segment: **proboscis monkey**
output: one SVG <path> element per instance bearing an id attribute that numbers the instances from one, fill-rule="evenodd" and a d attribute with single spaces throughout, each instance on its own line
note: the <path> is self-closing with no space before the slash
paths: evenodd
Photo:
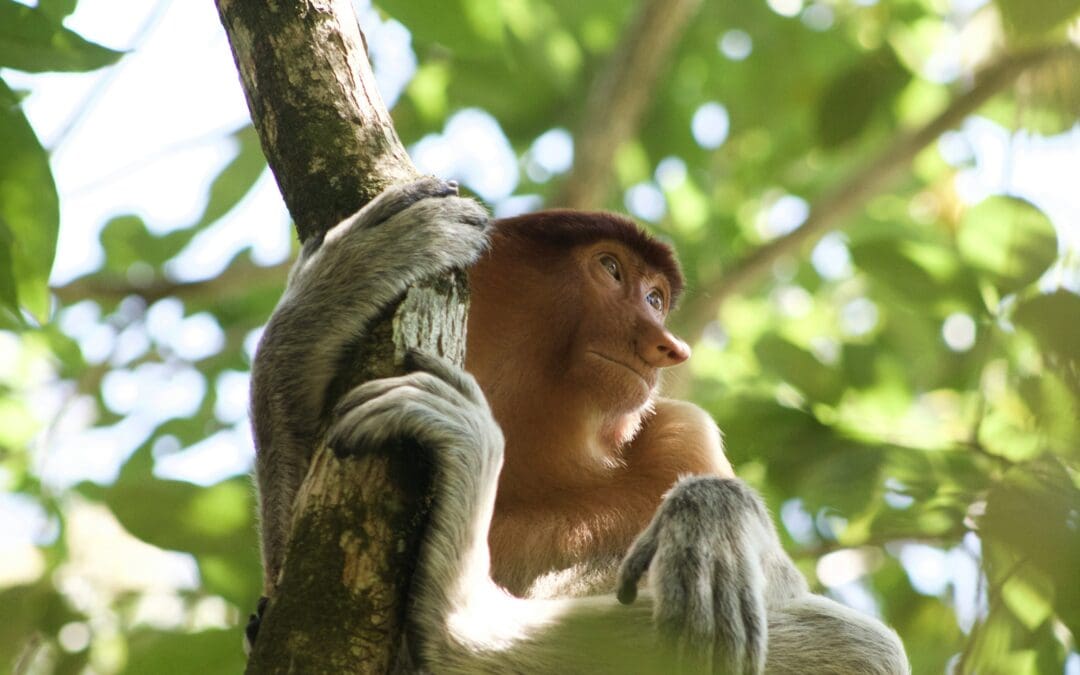
<path id="1" fill-rule="evenodd" d="M 811 592 L 783 548 L 759 495 L 733 475 L 713 420 L 695 405 L 656 396 L 660 370 L 688 359 L 691 350 L 663 325 L 684 284 L 673 252 L 620 215 L 554 210 L 491 223 L 476 203 L 456 196 L 456 185 L 431 178 L 388 190 L 319 240 L 306 244 L 261 341 L 253 370 L 252 408 L 256 439 L 266 593 L 272 602 L 296 495 L 320 429 L 330 426 L 329 444 L 340 455 L 365 452 L 391 438 L 414 438 L 433 456 L 435 497 L 414 580 L 408 632 L 412 653 L 420 668 L 439 673 L 610 673 L 691 671 L 721 673 L 907 673 L 907 660 L 897 635 L 879 622 Z M 447 269 L 470 266 L 472 301 L 468 323 L 466 371 L 430 355 L 412 351 L 407 358 L 410 374 L 362 384 L 345 395 L 328 417 L 325 392 L 346 349 L 411 283 Z M 647 589 L 637 590 L 647 570 Z"/>

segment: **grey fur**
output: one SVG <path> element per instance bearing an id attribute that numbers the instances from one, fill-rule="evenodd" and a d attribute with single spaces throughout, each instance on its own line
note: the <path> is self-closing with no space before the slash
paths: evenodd
<path id="1" fill-rule="evenodd" d="M 435 496 L 413 583 L 408 630 L 414 661 L 437 673 L 663 673 L 670 672 L 907 674 L 907 660 L 897 636 L 877 621 L 808 592 L 806 583 L 782 549 L 771 520 L 759 497 L 740 480 L 705 477 L 684 478 L 673 488 L 623 561 L 591 561 L 536 582 L 531 598 L 515 598 L 491 581 L 487 538 L 503 456 L 503 436 L 473 376 L 441 359 L 414 352 L 407 359 L 416 372 L 363 384 L 345 395 L 329 417 L 323 396 L 343 350 L 409 284 L 436 271 L 470 263 L 482 249 L 484 212 L 472 202 L 452 197 L 448 185 L 430 180 L 390 191 L 302 252 L 283 298 L 266 329 L 253 372 L 253 412 L 259 453 L 257 473 L 262 499 L 264 561 L 268 594 L 272 594 L 290 521 L 293 499 L 310 461 L 311 444 L 330 420 L 328 442 L 338 451 L 361 452 L 392 438 L 414 438 L 433 456 Z M 618 595 L 594 595 L 597 583 L 617 577 Z M 638 581 L 648 572 L 648 588 L 638 597 Z"/>
<path id="2" fill-rule="evenodd" d="M 290 526 L 294 499 L 308 468 L 315 443 L 327 425 L 326 390 L 348 346 L 361 336 L 375 317 L 417 281 L 449 269 L 466 267 L 474 262 L 486 244 L 484 229 L 488 220 L 487 212 L 474 201 L 456 197 L 456 185 L 427 177 L 411 184 L 390 188 L 357 213 L 305 245 L 290 274 L 286 289 L 263 333 L 252 369 L 252 416 L 256 448 L 256 477 L 259 490 L 265 594 L 271 597 L 276 586 Z"/>

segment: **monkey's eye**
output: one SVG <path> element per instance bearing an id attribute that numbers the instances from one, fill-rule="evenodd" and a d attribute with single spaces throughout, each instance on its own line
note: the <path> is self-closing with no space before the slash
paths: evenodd
<path id="1" fill-rule="evenodd" d="M 663 293 L 656 289 L 652 289 L 645 298 L 652 308 L 659 312 L 663 312 L 665 305 Z"/>
<path id="2" fill-rule="evenodd" d="M 621 281 L 621 276 L 618 261 L 613 257 L 609 255 L 604 255 L 599 258 L 599 262 L 610 275 L 617 281 Z"/>

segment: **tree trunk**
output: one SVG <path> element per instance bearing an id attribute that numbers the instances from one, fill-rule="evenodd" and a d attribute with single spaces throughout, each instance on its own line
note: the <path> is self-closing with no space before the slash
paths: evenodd
<path id="1" fill-rule="evenodd" d="M 391 667 L 401 641 L 406 596 L 421 533 L 428 478 L 416 452 L 393 446 L 365 457 L 339 461 L 323 446 L 323 439 L 312 438 L 315 457 L 297 501 L 292 536 L 279 589 L 265 613 L 247 672 L 384 673 Z M 232 49 L 253 119 L 265 153 L 302 240 L 321 233 L 354 212 L 389 185 L 418 175 L 397 137 L 374 80 L 350 0 L 301 0 L 265 3 L 216 0 Z M 349 366 L 332 385 L 332 400 L 360 382 L 397 373 L 401 357 L 407 347 L 418 347 L 463 362 L 467 285 L 463 273 L 454 273 L 412 289 L 356 347 Z"/>

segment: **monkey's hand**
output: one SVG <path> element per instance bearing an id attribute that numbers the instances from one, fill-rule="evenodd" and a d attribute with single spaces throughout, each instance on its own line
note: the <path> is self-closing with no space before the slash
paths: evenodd
<path id="1" fill-rule="evenodd" d="M 306 242 L 290 277 L 289 287 L 317 286 L 329 279 L 337 286 L 330 290 L 343 291 L 353 288 L 368 293 L 380 290 L 385 285 L 399 293 L 414 281 L 441 270 L 466 266 L 474 262 L 486 244 L 484 229 L 488 221 L 487 210 L 472 200 L 458 197 L 458 183 L 424 176 L 412 182 L 389 187 L 362 209 L 326 232 L 325 236 L 313 238 Z M 362 281 L 341 280 L 359 273 Z M 391 279 L 400 279 L 393 285 Z"/>
<path id="2" fill-rule="evenodd" d="M 618 600 L 627 605 L 635 600 L 639 578 L 649 569 L 649 585 L 654 597 L 654 622 L 662 637 L 672 645 L 683 670 L 745 675 L 762 674 L 766 656 L 767 634 L 765 583 L 762 556 L 775 536 L 761 499 L 740 480 L 698 476 L 681 480 L 666 496 L 649 526 L 640 534 L 619 568 Z"/>
<path id="3" fill-rule="evenodd" d="M 448 461 L 446 453 L 476 455 L 476 464 L 501 464 L 503 439 L 481 390 L 472 376 L 444 359 L 412 349 L 405 356 L 405 367 L 413 371 L 405 375 L 367 382 L 351 390 L 337 404 L 328 440 L 329 445 L 339 457 L 377 447 L 390 440 L 415 440 L 435 454 L 434 461 L 439 469 Z"/>
<path id="4" fill-rule="evenodd" d="M 477 383 L 471 375 L 443 359 L 412 350 L 406 355 L 406 367 L 415 371 L 408 374 L 365 383 L 350 391 L 338 404 L 328 438 L 329 445 L 339 456 L 369 450 L 391 439 L 414 439 L 432 455 L 434 498 L 413 581 L 409 628 L 410 644 L 417 654 L 438 653 L 438 646 L 449 644 L 448 618 L 469 604 L 473 584 L 461 581 L 487 579 L 490 561 L 487 537 L 503 455 L 503 436 Z"/>

